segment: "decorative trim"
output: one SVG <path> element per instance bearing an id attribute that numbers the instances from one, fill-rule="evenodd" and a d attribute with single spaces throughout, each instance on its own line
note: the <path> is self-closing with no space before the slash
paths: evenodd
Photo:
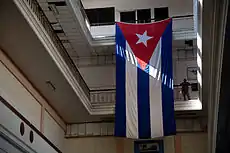
<path id="1" fill-rule="evenodd" d="M 34 131 L 45 141 L 55 150 L 59 153 L 62 153 L 61 150 L 59 150 L 57 146 L 56 146 L 46 137 L 32 124 L 22 115 L 13 107 L 1 96 L 0 97 L 0 102 L 1 102 L 9 109 L 17 116 L 25 123 Z"/>

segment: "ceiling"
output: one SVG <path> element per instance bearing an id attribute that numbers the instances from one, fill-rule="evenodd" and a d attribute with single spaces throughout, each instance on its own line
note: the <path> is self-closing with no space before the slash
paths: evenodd
<path id="1" fill-rule="evenodd" d="M 89 43 L 81 27 L 79 22 L 76 18 L 75 14 L 72 9 L 70 3 L 67 3 L 67 1 L 47 0 L 38 0 L 39 3 L 42 9 L 52 26 L 55 31 L 59 37 L 67 51 L 71 57 L 88 56 L 92 54 L 93 50 L 89 44 Z"/>
<path id="2" fill-rule="evenodd" d="M 57 111 L 64 120 L 68 123 L 99 120 L 101 116 L 90 116 L 85 108 L 69 84 L 60 71 L 57 66 L 48 53 L 32 29 L 26 21 L 15 5 L 12 0 L 2 0 L 0 7 L 0 18 L 1 22 L 0 27 L 0 47 L 13 61 L 20 69 L 25 75 L 28 79 L 47 100 L 50 105 Z M 55 87 L 56 89 L 54 90 L 45 82 L 50 81 Z M 8 10 L 11 10 L 9 14 Z"/>

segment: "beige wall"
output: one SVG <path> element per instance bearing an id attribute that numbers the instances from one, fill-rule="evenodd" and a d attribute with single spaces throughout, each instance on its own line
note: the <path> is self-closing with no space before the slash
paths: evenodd
<path id="1" fill-rule="evenodd" d="M 133 140 L 125 139 L 119 139 L 112 137 L 89 137 L 87 138 L 74 138 L 66 139 L 65 142 L 65 153 L 134 153 L 134 149 Z M 177 149 L 177 152 L 175 152 L 175 148 L 176 144 L 174 140 L 175 140 L 173 136 L 164 138 L 164 152 L 167 153 L 207 153 L 207 134 L 205 133 L 195 133 L 193 134 L 180 134 L 177 136 L 182 138 L 179 145 L 180 149 Z"/>
<path id="2" fill-rule="evenodd" d="M 20 82 L 18 82 L 16 78 L 12 75 L 2 63 L 0 63 L 0 95 L 8 102 L 18 111 L 26 118 L 38 129 L 40 129 L 41 105 L 28 93 L 28 92 L 23 86 Z"/>
<path id="3" fill-rule="evenodd" d="M 12 106 L 24 117 L 42 133 L 56 146 L 63 151 L 64 146 L 64 135 L 65 137 L 64 127 L 59 126 L 62 124 L 57 122 L 58 118 L 55 119 L 54 116 L 58 116 L 52 110 L 51 114 L 48 110 L 50 110 L 44 102 L 43 100 L 39 101 L 37 97 L 38 93 L 36 95 L 32 95 L 35 90 L 34 88 L 32 93 L 31 90 L 27 88 L 28 82 L 23 82 L 16 76 L 19 76 L 19 72 L 12 68 L 13 66 L 6 58 L 0 50 L 0 96 L 2 97 Z M 4 121 L 8 118 L 1 110 L 0 115 Z M 7 127 L 5 128 L 9 129 L 14 129 L 14 127 Z M 12 125 L 17 127 L 20 125 Z M 4 124 L 0 122 L 0 125 Z"/>
<path id="4" fill-rule="evenodd" d="M 201 134 L 185 134 L 181 136 L 181 147 L 182 153 L 207 153 L 208 149 L 207 147 L 208 143 L 207 133 L 205 134 L 199 133 Z"/>
<path id="5" fill-rule="evenodd" d="M 52 142 L 57 146 L 59 147 L 59 149 L 63 151 L 64 145 L 64 139 L 65 133 L 61 127 L 60 129 L 60 127 L 50 115 L 47 111 L 45 111 L 44 116 L 44 120 L 43 125 L 44 123 L 44 129 L 43 131 L 45 136 Z"/>

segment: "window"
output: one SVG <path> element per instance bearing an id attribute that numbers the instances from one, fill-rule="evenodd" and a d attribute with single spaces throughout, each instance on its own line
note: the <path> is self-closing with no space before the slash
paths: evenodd
<path id="1" fill-rule="evenodd" d="M 64 1 L 59 1 L 57 2 L 48 2 L 49 5 L 62 6 L 66 6 L 66 2 Z"/>
<path id="2" fill-rule="evenodd" d="M 154 12 L 155 18 L 154 16 L 155 21 L 158 21 L 163 20 L 169 17 L 168 12 L 168 7 L 163 7 L 161 8 L 154 8 Z"/>
<path id="3" fill-rule="evenodd" d="M 96 26 L 103 25 L 113 25 L 115 21 L 115 11 L 114 7 L 109 7 L 111 8 L 101 8 L 91 9 L 87 9 L 85 10 L 91 26 L 93 26 L 98 25 Z"/>
<path id="4" fill-rule="evenodd" d="M 149 9 L 140 9 L 142 10 L 137 10 L 137 17 L 138 23 L 147 23 L 151 22 L 151 10 Z"/>
<path id="5" fill-rule="evenodd" d="M 151 22 L 151 9 L 142 9 L 138 10 L 125 12 L 121 12 L 120 15 L 120 20 L 121 22 L 134 23 L 147 23 Z"/>
<path id="6" fill-rule="evenodd" d="M 136 18 L 135 20 L 135 18 L 136 14 L 135 16 L 135 11 L 130 11 L 128 12 L 121 12 L 120 15 L 120 21 L 123 22 L 131 23 L 135 23 Z"/>

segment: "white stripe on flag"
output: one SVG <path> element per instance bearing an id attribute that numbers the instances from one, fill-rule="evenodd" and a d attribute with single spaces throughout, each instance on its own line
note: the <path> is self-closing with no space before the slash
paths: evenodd
<path id="1" fill-rule="evenodd" d="M 162 99 L 161 83 L 161 79 L 157 79 L 159 78 L 153 76 L 160 75 L 161 65 L 161 38 L 158 43 L 150 60 L 150 73 L 154 73 L 149 75 L 149 80 L 150 104 L 150 117 L 151 133 L 151 137 L 156 137 L 163 136 L 163 126 Z"/>
<path id="2" fill-rule="evenodd" d="M 126 60 L 126 99 L 126 137 L 133 138 L 138 138 L 138 119 L 137 102 L 137 68 L 135 64 L 130 61 L 128 61 Z M 126 52 L 130 52 L 132 55 L 132 51 L 129 46 L 127 42 L 126 45 Z"/>

